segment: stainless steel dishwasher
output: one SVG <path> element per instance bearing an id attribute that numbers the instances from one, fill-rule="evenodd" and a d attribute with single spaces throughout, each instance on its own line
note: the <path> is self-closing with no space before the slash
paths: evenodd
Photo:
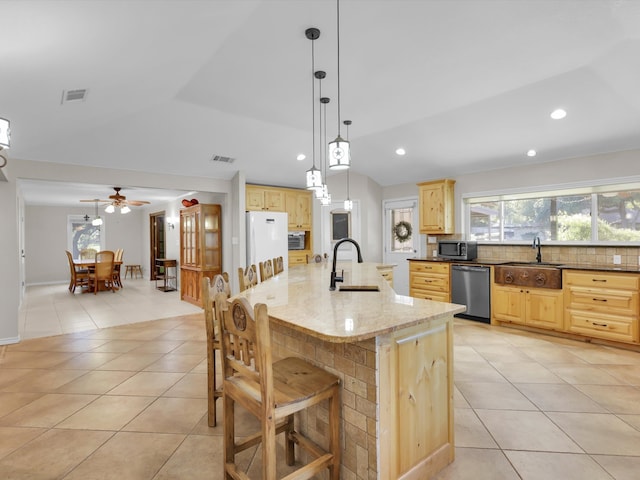
<path id="1" fill-rule="evenodd" d="M 453 265 L 451 276 L 452 283 L 451 292 L 451 302 L 457 304 L 466 305 L 467 309 L 465 313 L 455 315 L 460 317 L 483 322 L 490 323 L 490 267 L 483 266 L 461 265 Z"/>

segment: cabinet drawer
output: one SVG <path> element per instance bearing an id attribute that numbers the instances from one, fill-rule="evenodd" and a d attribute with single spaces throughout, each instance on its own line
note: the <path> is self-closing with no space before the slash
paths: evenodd
<path id="1" fill-rule="evenodd" d="M 448 293 L 444 293 L 419 289 L 411 288 L 410 291 L 410 296 L 417 298 L 425 299 L 435 301 L 444 302 L 449 303 L 449 297 Z"/>
<path id="2" fill-rule="evenodd" d="M 567 326 L 569 331 L 599 338 L 629 342 L 638 342 L 637 319 L 605 314 L 591 314 L 587 312 L 574 311 L 569 309 L 567 311 L 568 319 Z"/>
<path id="3" fill-rule="evenodd" d="M 602 289 L 620 289 L 637 290 L 640 286 L 640 276 L 632 274 L 617 274 L 590 272 L 585 272 L 567 271 L 565 275 L 565 286 L 578 286 Z"/>
<path id="4" fill-rule="evenodd" d="M 307 257 L 306 253 L 295 253 L 295 254 L 290 251 L 288 257 L 288 266 L 306 264 L 307 262 Z"/>
<path id="5" fill-rule="evenodd" d="M 591 311 L 610 313 L 633 315 L 638 315 L 638 293 L 633 291 L 585 288 L 577 287 L 568 287 L 567 302 L 569 308 Z"/>
<path id="6" fill-rule="evenodd" d="M 410 272 L 412 273 L 416 272 L 431 273 L 444 274 L 449 275 L 450 267 L 449 263 L 425 262 L 421 262 L 411 261 L 410 264 Z"/>
<path id="7" fill-rule="evenodd" d="M 441 275 L 436 275 L 421 273 L 411 273 L 411 287 L 426 290 L 432 290 L 449 293 L 449 276 Z"/>

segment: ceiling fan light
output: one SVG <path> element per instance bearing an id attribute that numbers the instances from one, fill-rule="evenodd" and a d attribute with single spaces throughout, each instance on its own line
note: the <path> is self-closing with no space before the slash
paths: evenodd
<path id="1" fill-rule="evenodd" d="M 350 143 L 338 135 L 334 141 L 329 143 L 328 147 L 329 149 L 329 168 L 336 170 L 348 169 L 350 166 Z"/>
<path id="2" fill-rule="evenodd" d="M 121 208 L 121 212 L 119 213 L 124 214 L 128 213 L 132 210 L 126 205 Z"/>
<path id="3" fill-rule="evenodd" d="M 115 210 L 115 208 L 113 204 L 110 204 L 105 207 L 105 212 L 108 213 L 113 213 Z"/>

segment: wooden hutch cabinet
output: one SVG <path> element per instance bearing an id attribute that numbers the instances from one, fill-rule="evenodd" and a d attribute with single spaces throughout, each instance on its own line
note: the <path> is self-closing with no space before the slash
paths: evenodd
<path id="1" fill-rule="evenodd" d="M 199 204 L 180 210 L 180 281 L 181 299 L 202 307 L 201 284 L 202 278 L 207 277 L 211 278 L 217 274 L 221 274 L 222 250 L 221 211 L 220 205 L 206 204 Z"/>

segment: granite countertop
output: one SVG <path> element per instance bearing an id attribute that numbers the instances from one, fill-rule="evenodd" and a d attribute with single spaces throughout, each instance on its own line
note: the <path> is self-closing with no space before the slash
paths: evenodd
<path id="1" fill-rule="evenodd" d="M 254 287 L 244 291 L 234 297 L 245 297 L 251 304 L 266 303 L 271 320 L 323 340 L 336 343 L 349 343 L 371 338 L 401 329 L 465 311 L 466 306 L 426 300 L 396 294 L 379 272 L 375 263 L 338 262 L 338 271 L 344 269 L 344 282 L 336 285 L 378 285 L 380 292 L 343 292 L 329 290 L 331 266 L 327 261 L 322 263 L 295 266 Z"/>
<path id="2" fill-rule="evenodd" d="M 554 264 L 543 264 L 540 266 L 548 266 L 562 269 L 581 270 L 603 271 L 610 272 L 640 273 L 640 267 L 635 265 L 592 264 L 552 263 Z M 520 262 L 513 260 L 481 259 L 477 259 L 470 261 L 464 261 L 438 258 L 434 257 L 416 257 L 408 260 L 410 261 L 443 262 L 453 264 L 482 265 L 506 265 Z M 532 262 L 531 265 L 535 266 L 536 264 Z"/>

